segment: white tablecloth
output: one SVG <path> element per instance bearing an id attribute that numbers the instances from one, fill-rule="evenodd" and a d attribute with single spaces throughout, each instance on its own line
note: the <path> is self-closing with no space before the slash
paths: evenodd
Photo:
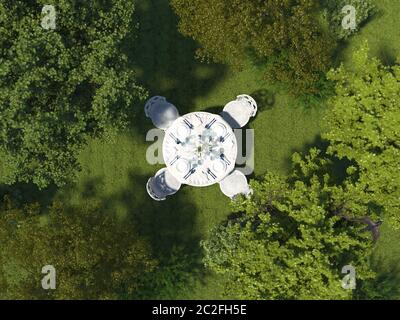
<path id="1" fill-rule="evenodd" d="M 182 183 L 185 184 L 198 187 L 205 187 L 219 182 L 234 170 L 237 154 L 237 142 L 233 130 L 226 121 L 223 120 L 221 116 L 204 112 L 195 112 L 183 116 L 179 118 L 170 126 L 166 132 L 163 144 L 163 154 L 164 160 L 170 173 Z"/>

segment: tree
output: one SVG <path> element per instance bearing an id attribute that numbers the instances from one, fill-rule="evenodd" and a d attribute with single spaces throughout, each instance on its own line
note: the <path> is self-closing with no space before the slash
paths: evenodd
<path id="1" fill-rule="evenodd" d="M 241 299 L 347 299 L 352 297 L 352 290 L 344 290 L 341 285 L 341 279 L 345 276 L 340 272 L 345 265 L 356 267 L 357 281 L 369 279 L 374 276 L 367 263 L 371 248 L 370 234 L 363 231 L 364 226 L 358 222 L 345 219 L 336 213 L 337 202 L 334 196 L 337 190 L 331 187 L 331 179 L 327 173 L 320 175 L 319 170 L 326 171 L 324 166 L 328 165 L 328 161 L 320 157 L 318 150 L 312 150 L 310 155 L 303 161 L 298 154 L 294 158 L 296 168 L 288 180 L 271 173 L 267 174 L 263 180 L 251 182 L 254 193 L 249 199 L 238 199 L 234 204 L 235 213 L 229 220 L 215 228 L 208 240 L 201 242 L 205 252 L 204 262 L 212 271 L 228 276 L 227 293 Z"/>
<path id="2" fill-rule="evenodd" d="M 386 67 L 377 59 L 368 57 L 369 49 L 366 43 L 362 48 L 354 53 L 351 63 L 351 67 L 342 66 L 336 70 L 332 70 L 328 77 L 336 82 L 336 94 L 331 101 L 332 108 L 328 113 L 325 120 L 325 132 L 324 137 L 330 142 L 328 153 L 340 159 L 346 159 L 352 162 L 347 169 L 347 178 L 346 182 L 347 198 L 356 198 L 359 202 L 363 202 L 369 212 L 387 218 L 394 228 L 400 228 L 400 168 L 399 164 L 400 150 L 400 66 Z"/>
<path id="3" fill-rule="evenodd" d="M 53 1 L 56 13 L 56 30 L 47 30 L 41 26 L 42 18 L 42 7 L 50 2 L 42 0 L 33 1 L 3 0 L 0 5 L 0 153 L 7 161 L 1 165 L 6 168 L 2 179 L 2 183 L 32 182 L 42 188 L 52 183 L 60 186 L 73 177 L 79 166 L 76 155 L 88 138 L 101 136 L 108 126 L 119 128 L 124 127 L 132 115 L 134 105 L 144 97 L 145 91 L 136 84 L 134 72 L 127 67 L 127 58 L 119 49 L 121 42 L 127 34 L 135 29 L 132 20 L 134 9 L 133 1 L 117 0 L 107 1 L 99 0 L 78 2 L 69 0 Z"/>
<path id="4" fill-rule="evenodd" d="M 48 215 L 40 215 L 40 208 L 35 204 L 22 209 L 16 208 L 7 201 L 2 206 L 0 214 L 0 240 L 2 244 L 0 250 L 0 298 L 5 299 L 115 299 L 136 294 L 143 276 L 155 269 L 156 261 L 152 259 L 148 244 L 138 234 L 134 225 L 128 221 L 118 221 L 116 217 L 110 214 L 104 214 L 99 207 L 89 205 L 85 207 L 66 210 L 59 202 L 50 207 Z M 45 276 L 42 272 L 42 266 L 53 265 L 56 271 L 56 290 L 44 290 L 41 286 L 41 279 Z"/>
<path id="5" fill-rule="evenodd" d="M 329 60 L 335 41 L 326 34 L 318 23 L 319 8 L 316 1 L 310 0 L 279 1 L 275 0 L 260 1 L 256 0 L 171 0 L 172 5 L 180 18 L 179 27 L 181 32 L 199 42 L 200 46 L 197 54 L 201 58 L 229 64 L 237 67 L 243 65 L 248 53 L 252 52 L 269 66 L 267 73 L 269 78 L 291 85 L 292 92 L 297 94 L 304 93 L 319 94 L 325 74 L 329 67 Z"/>
<path id="6" fill-rule="evenodd" d="M 372 16 L 377 12 L 376 7 L 372 0 L 338 0 L 334 1 L 328 0 L 322 0 L 322 6 L 324 7 L 325 15 L 332 33 L 340 40 L 346 39 L 352 35 L 359 30 L 362 25 Z M 356 24 L 355 29 L 347 29 L 343 28 L 342 23 L 343 19 L 350 13 L 342 11 L 344 7 L 349 5 L 353 6 L 355 10 L 355 16 Z"/>

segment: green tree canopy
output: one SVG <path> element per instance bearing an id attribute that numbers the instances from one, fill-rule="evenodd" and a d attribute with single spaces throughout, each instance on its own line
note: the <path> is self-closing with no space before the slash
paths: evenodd
<path id="1" fill-rule="evenodd" d="M 171 0 L 172 5 L 180 18 L 179 28 L 181 32 L 199 42 L 200 46 L 198 54 L 202 59 L 211 59 L 217 62 L 227 63 L 236 66 L 241 66 L 246 59 L 246 53 L 251 52 L 268 63 L 269 67 L 267 73 L 268 77 L 291 85 L 293 92 L 298 93 L 319 93 L 319 82 L 329 67 L 329 61 L 331 50 L 335 43 L 323 30 L 318 21 L 319 8 L 317 2 L 313 0 L 295 0 L 291 1 L 269 0 L 264 1 L 252 0 Z"/>
<path id="2" fill-rule="evenodd" d="M 132 115 L 134 104 L 145 95 L 144 90 L 136 84 L 134 73 L 126 66 L 127 59 L 119 47 L 127 32 L 134 32 L 135 26 L 132 22 L 134 7 L 132 0 L 109 0 L 80 1 L 66 0 L 43 1 L 2 0 L 0 4 L 0 151 L 3 161 L 3 183 L 32 182 L 40 187 L 44 187 L 51 183 L 62 185 L 71 177 L 79 166 L 76 159 L 76 153 L 89 137 L 101 135 L 107 126 L 123 127 Z M 42 7 L 46 4 L 52 4 L 56 11 L 56 30 L 46 30 L 41 26 L 42 18 Z"/>
<path id="3" fill-rule="evenodd" d="M 136 294 L 143 276 L 155 269 L 156 263 L 151 257 L 149 246 L 138 234 L 134 225 L 128 221 L 119 221 L 110 213 L 104 214 L 97 206 L 90 206 L 66 210 L 59 202 L 50 207 L 48 215 L 41 215 L 38 206 L 30 206 L 23 209 L 17 209 L 7 201 L 1 206 L 0 219 L 0 298 L 5 299 L 115 299 Z M 41 287 L 42 267 L 50 264 L 56 268 L 56 290 L 45 290 Z"/>
<path id="4" fill-rule="evenodd" d="M 336 1 L 328 0 L 323 0 L 321 1 L 324 12 L 329 25 L 329 29 L 331 29 L 333 33 L 339 40 L 346 39 L 358 31 L 367 20 L 368 19 L 375 14 L 377 10 L 373 0 L 334 0 Z M 343 13 L 343 8 L 349 5 L 353 6 L 356 11 L 356 29 L 346 29 L 342 27 L 342 22 L 345 16 L 348 15 L 348 12 Z"/>
<path id="5" fill-rule="evenodd" d="M 238 199 L 234 205 L 236 213 L 228 221 L 214 229 L 209 239 L 202 242 L 205 252 L 205 263 L 212 271 L 228 276 L 227 295 L 242 299 L 347 299 L 352 297 L 352 292 L 341 287 L 341 279 L 345 276 L 340 272 L 345 265 L 356 267 L 357 281 L 369 279 L 373 275 L 368 266 L 368 258 L 371 248 L 371 235 L 363 230 L 366 225 L 346 219 L 336 213 L 336 201 L 333 195 L 338 191 L 331 188 L 329 174 L 319 175 L 320 166 L 326 165 L 326 160 L 318 160 L 318 152 L 314 149 L 306 160 L 302 160 L 298 154 L 294 157 L 297 169 L 287 182 L 283 177 L 270 173 L 261 181 L 252 181 L 254 193 L 250 199 Z"/>
<path id="6" fill-rule="evenodd" d="M 378 59 L 368 57 L 369 51 L 367 43 L 362 48 L 354 53 L 353 58 L 349 67 L 342 66 L 338 69 L 329 72 L 329 79 L 336 81 L 336 94 L 331 101 L 332 109 L 328 112 L 324 122 L 326 132 L 323 136 L 331 142 L 327 152 L 341 159 L 349 159 L 353 164 L 347 168 L 347 177 L 346 185 L 348 198 L 353 198 L 365 204 L 371 213 L 382 214 L 389 218 L 394 228 L 400 228 L 400 93 L 400 66 L 385 67 Z"/>

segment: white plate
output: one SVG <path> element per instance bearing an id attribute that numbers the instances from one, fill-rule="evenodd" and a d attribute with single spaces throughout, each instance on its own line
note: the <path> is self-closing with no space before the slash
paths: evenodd
<path id="1" fill-rule="evenodd" d="M 227 164 L 223 161 L 218 159 L 218 160 L 213 161 L 213 163 L 212 168 L 215 173 L 220 174 L 226 171 L 227 167 Z"/>
<path id="2" fill-rule="evenodd" d="M 189 127 L 187 125 L 181 124 L 176 129 L 176 134 L 178 138 L 183 139 L 184 139 L 189 136 L 191 131 Z"/>
<path id="3" fill-rule="evenodd" d="M 178 172 L 182 174 L 186 174 L 189 171 L 190 167 L 189 161 L 185 159 L 181 159 L 177 161 L 174 166 Z"/>
<path id="4" fill-rule="evenodd" d="M 215 134 L 219 137 L 223 137 L 227 133 L 227 129 L 225 125 L 221 123 L 217 123 L 213 125 L 212 129 Z"/>

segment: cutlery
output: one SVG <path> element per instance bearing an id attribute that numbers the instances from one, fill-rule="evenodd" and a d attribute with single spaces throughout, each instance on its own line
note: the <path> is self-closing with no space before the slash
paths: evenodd
<path id="1" fill-rule="evenodd" d="M 221 142 L 224 142 L 231 134 L 229 131 L 225 136 L 220 139 Z"/>
<path id="2" fill-rule="evenodd" d="M 195 115 L 201 123 L 202 124 L 203 124 L 203 120 L 199 115 L 195 114 Z"/>
<path id="3" fill-rule="evenodd" d="M 211 176 L 212 177 L 215 179 L 218 177 L 209 169 L 207 169 L 207 174 L 208 172 Z"/>
<path id="4" fill-rule="evenodd" d="M 206 171 L 202 171 L 202 173 L 206 176 L 207 180 L 210 180 L 209 175 Z"/>
<path id="5" fill-rule="evenodd" d="M 171 163 L 170 161 L 170 165 L 173 165 L 176 161 L 180 159 L 180 157 L 178 154 L 172 161 Z"/>
<path id="6" fill-rule="evenodd" d="M 186 119 L 183 119 L 184 123 L 191 129 L 195 128 L 194 127 L 192 123 Z"/>
<path id="7" fill-rule="evenodd" d="M 220 158 L 229 166 L 231 163 L 226 157 L 223 153 L 222 155 L 221 153 Z"/>
<path id="8" fill-rule="evenodd" d="M 177 144 L 181 144 L 182 142 L 172 133 L 170 133 L 170 136 L 174 139 Z"/>
<path id="9" fill-rule="evenodd" d="M 194 168 L 190 170 L 184 177 L 185 180 L 187 180 L 191 175 L 195 173 L 196 169 Z"/>
<path id="10" fill-rule="evenodd" d="M 214 118 L 212 121 L 205 126 L 206 129 L 210 129 L 211 127 L 217 120 Z"/>

